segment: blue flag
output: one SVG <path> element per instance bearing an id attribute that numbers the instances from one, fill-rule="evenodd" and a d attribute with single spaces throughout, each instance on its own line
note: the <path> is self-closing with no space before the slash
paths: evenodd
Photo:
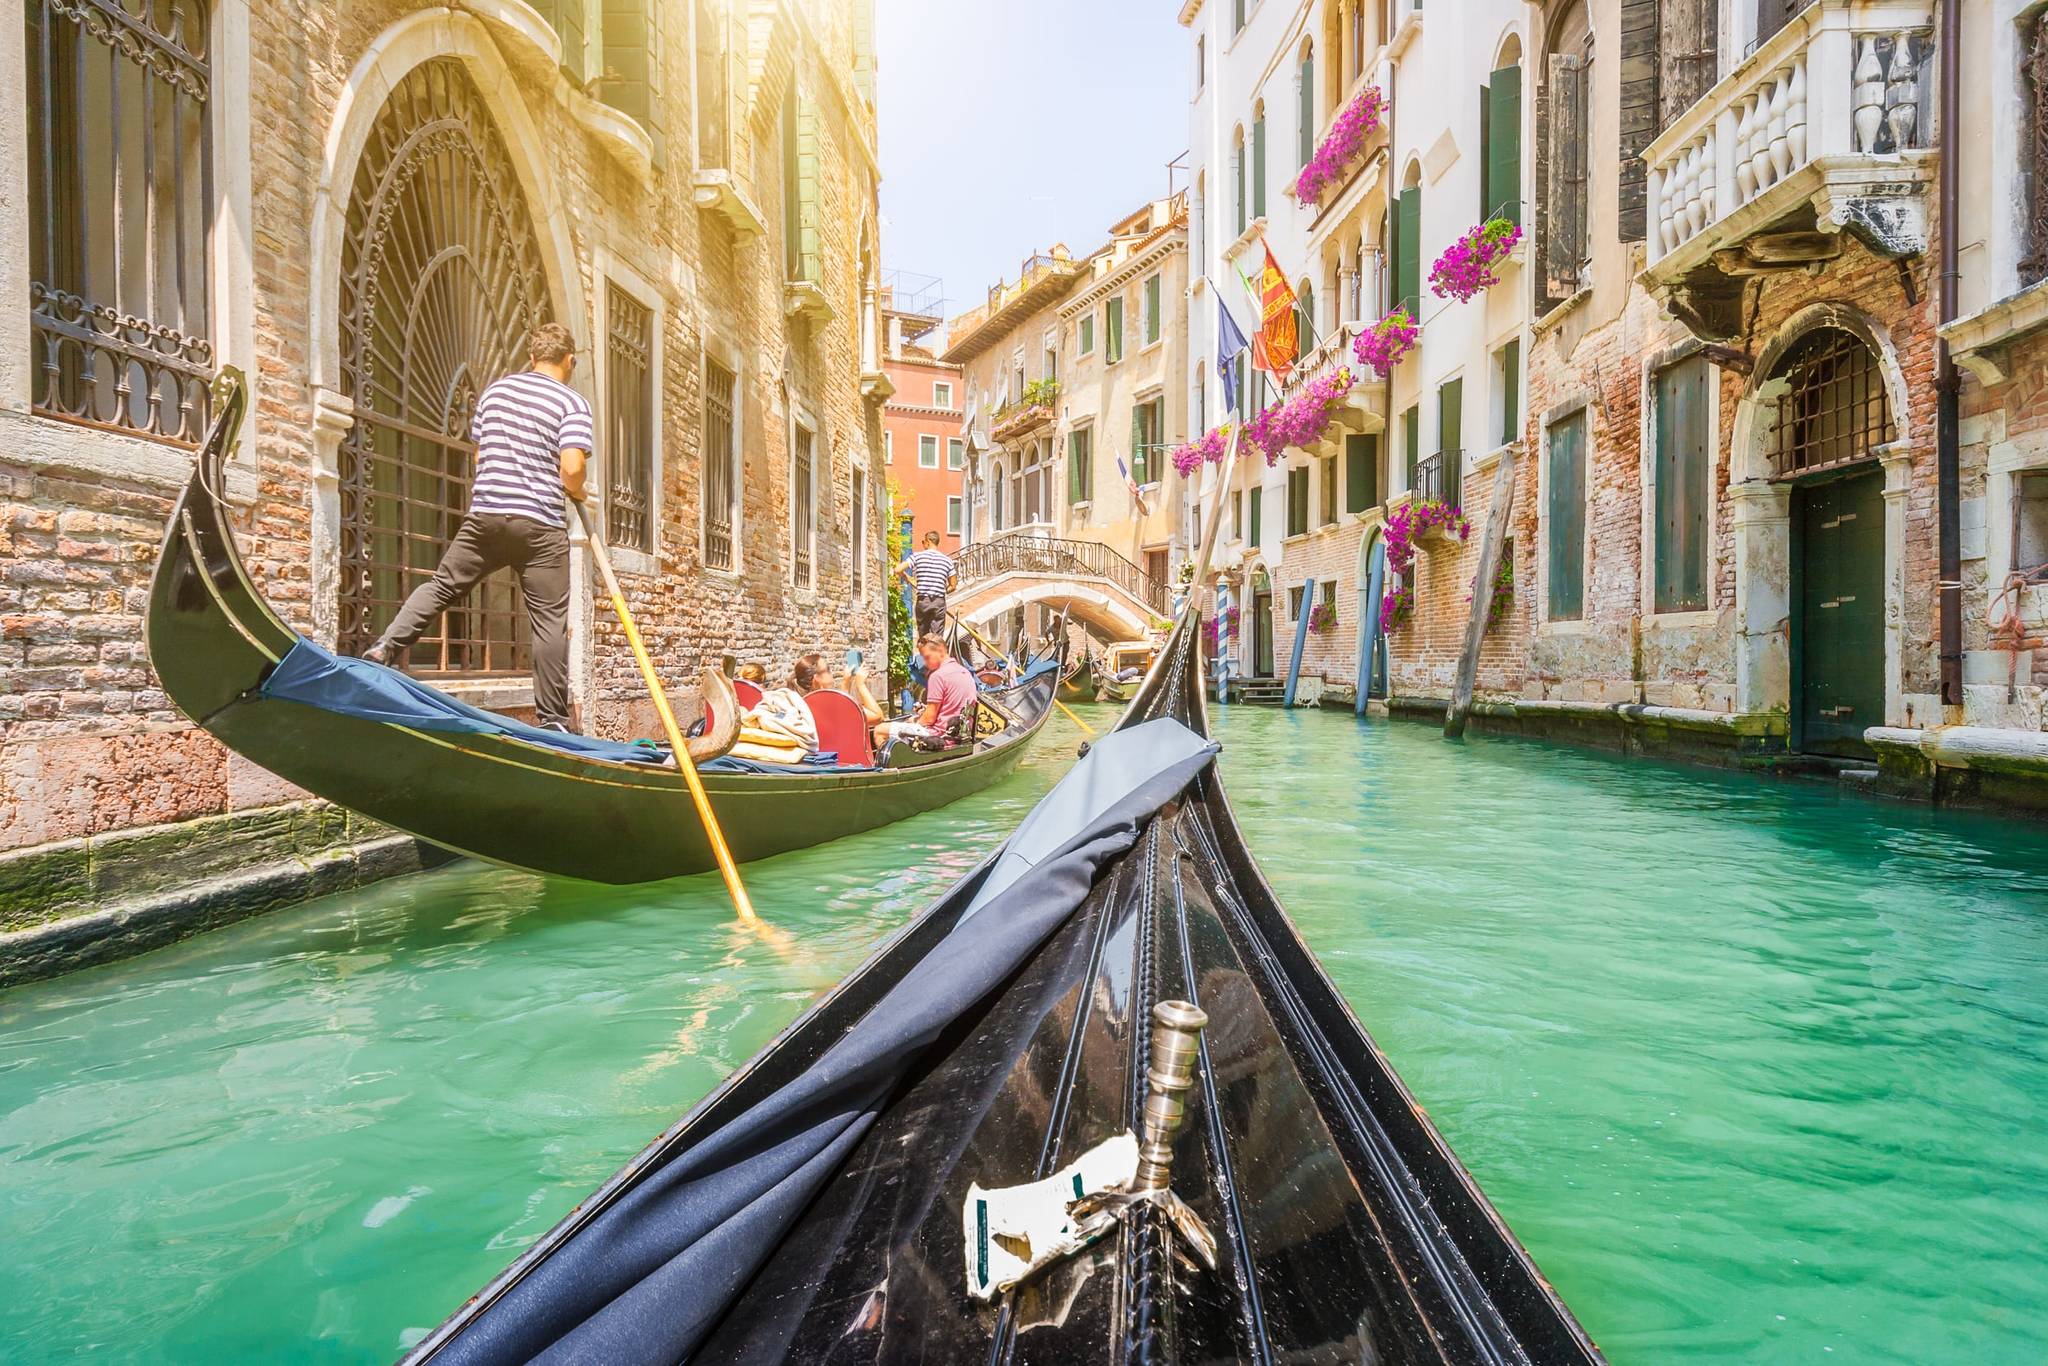
<path id="1" fill-rule="evenodd" d="M 1239 397 L 1235 366 L 1238 356 L 1248 349 L 1250 345 L 1218 295 L 1219 320 L 1218 325 L 1216 366 L 1224 389 L 1228 411 L 1235 412 L 1239 410 Z"/>

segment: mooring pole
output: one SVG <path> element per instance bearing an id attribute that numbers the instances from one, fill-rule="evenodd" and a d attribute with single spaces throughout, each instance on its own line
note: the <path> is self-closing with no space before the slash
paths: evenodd
<path id="1" fill-rule="evenodd" d="M 1301 611 L 1297 622 L 1289 669 L 1283 695 L 1283 707 L 1292 708 L 1295 704 L 1298 679 L 1304 653 L 1309 619 L 1314 607 L 1317 579 L 1309 578 L 1304 584 Z"/>
<path id="2" fill-rule="evenodd" d="M 1446 715 L 1443 734 L 1448 738 L 1462 738 L 1475 691 L 1478 656 L 1490 613 L 1495 579 L 1506 532 L 1515 484 L 1515 451 L 1511 448 L 1501 454 L 1471 596 L 1471 607 L 1452 700 Z"/>
<path id="3" fill-rule="evenodd" d="M 1382 538 L 1374 543 L 1369 554 L 1368 583 L 1360 614 L 1363 623 L 1358 656 L 1357 691 L 1355 702 L 1355 715 L 1366 716 L 1372 684 L 1376 677 L 1382 638 L 1382 614 L 1386 561 L 1385 544 Z"/>

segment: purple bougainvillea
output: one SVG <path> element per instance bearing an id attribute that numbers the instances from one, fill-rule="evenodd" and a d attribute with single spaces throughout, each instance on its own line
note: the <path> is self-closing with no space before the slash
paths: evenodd
<path id="1" fill-rule="evenodd" d="M 1192 477 L 1204 463 L 1220 464 L 1225 456 L 1230 425 L 1225 423 L 1175 449 L 1170 456 L 1174 468 L 1184 478 Z"/>
<path id="2" fill-rule="evenodd" d="M 1321 637 L 1333 633 L 1337 624 L 1337 614 L 1333 603 L 1318 601 L 1309 612 L 1307 623 L 1308 629 Z"/>
<path id="3" fill-rule="evenodd" d="M 1469 539 L 1472 527 L 1460 508 L 1437 500 L 1410 501 L 1398 507 L 1385 523 L 1385 539 L 1388 569 L 1393 573 L 1405 575 L 1412 566 L 1417 552 L 1417 543 L 1425 532 L 1435 529 L 1454 535 L 1461 541 Z"/>
<path id="4" fill-rule="evenodd" d="M 1325 191 L 1337 184 L 1363 149 L 1367 140 L 1381 125 L 1385 98 L 1378 86 L 1368 86 L 1337 117 L 1330 130 L 1300 173 L 1295 184 L 1297 198 L 1303 204 L 1316 205 Z"/>
<path id="5" fill-rule="evenodd" d="M 1505 219 L 1496 217 L 1474 226 L 1449 247 L 1433 264 L 1430 276 L 1431 291 L 1439 297 L 1466 302 L 1498 282 L 1497 267 L 1506 259 L 1521 238 L 1521 228 Z"/>
<path id="6" fill-rule="evenodd" d="M 1395 367 L 1413 348 L 1419 335 L 1419 328 L 1405 310 L 1396 310 L 1360 333 L 1353 347 L 1355 358 L 1383 378 L 1387 378 Z"/>
<path id="7" fill-rule="evenodd" d="M 1381 602 L 1381 628 L 1383 632 L 1393 632 L 1404 626 L 1412 614 L 1414 599 L 1412 590 L 1404 586 L 1397 586 L 1386 591 Z"/>
<path id="8" fill-rule="evenodd" d="M 1264 410 L 1246 424 L 1242 440 L 1263 453 L 1268 466 L 1278 463 L 1287 448 L 1308 446 L 1321 438 L 1337 409 L 1354 386 L 1355 378 L 1347 366 L 1310 381 L 1290 397 Z"/>

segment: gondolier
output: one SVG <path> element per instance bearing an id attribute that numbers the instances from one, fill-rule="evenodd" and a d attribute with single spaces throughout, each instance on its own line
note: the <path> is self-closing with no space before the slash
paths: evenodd
<path id="1" fill-rule="evenodd" d="M 496 379 L 479 396 L 470 426 L 477 453 L 469 510 L 431 579 L 413 592 L 364 658 L 396 668 L 432 622 L 488 575 L 508 566 L 518 573 L 532 644 L 536 715 L 542 727 L 569 729 L 567 614 L 570 584 L 570 557 L 563 498 L 585 498 L 585 473 L 594 437 L 590 404 L 568 384 L 576 363 L 574 338 L 562 324 L 537 326 L 528 342 L 530 369 Z"/>
<path id="2" fill-rule="evenodd" d="M 940 532 L 933 530 L 925 533 L 922 548 L 905 558 L 898 566 L 897 574 L 912 585 L 914 595 L 917 635 L 942 635 L 947 609 L 947 595 L 958 582 L 955 561 L 939 549 Z"/>

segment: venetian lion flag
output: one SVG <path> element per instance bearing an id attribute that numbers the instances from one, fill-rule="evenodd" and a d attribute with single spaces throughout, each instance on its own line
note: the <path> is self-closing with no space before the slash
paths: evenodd
<path id="1" fill-rule="evenodd" d="M 1268 244 L 1262 243 L 1265 260 L 1256 291 L 1256 300 L 1262 321 L 1253 342 L 1254 364 L 1285 383 L 1300 352 L 1297 297 L 1274 257 Z"/>

